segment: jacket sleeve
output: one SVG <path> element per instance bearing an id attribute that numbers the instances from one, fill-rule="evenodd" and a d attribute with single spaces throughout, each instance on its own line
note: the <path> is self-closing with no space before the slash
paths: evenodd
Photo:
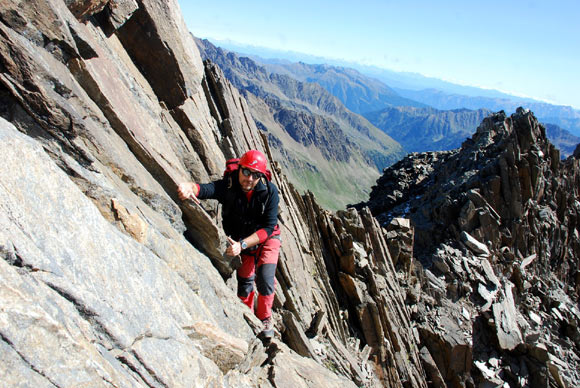
<path id="1" fill-rule="evenodd" d="M 216 199 L 222 203 L 224 198 L 228 183 L 226 179 L 220 179 L 222 180 L 215 181 L 205 184 L 199 184 L 199 192 L 197 197 L 200 199 Z"/>
<path id="2" fill-rule="evenodd" d="M 278 191 L 275 185 L 268 181 L 270 193 L 260 224 L 257 226 L 260 228 L 257 233 L 262 243 L 262 238 L 265 240 L 272 235 L 275 228 L 278 223 L 278 214 L 279 196 Z M 265 233 L 260 231 L 264 229 Z"/>

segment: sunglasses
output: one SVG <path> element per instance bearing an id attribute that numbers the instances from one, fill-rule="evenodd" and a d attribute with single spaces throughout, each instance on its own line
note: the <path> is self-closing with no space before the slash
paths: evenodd
<path id="1" fill-rule="evenodd" d="M 248 177 L 251 175 L 253 179 L 260 179 L 262 175 L 262 173 L 258 172 L 254 172 L 246 168 L 242 167 L 241 170 L 242 174 L 246 177 Z"/>

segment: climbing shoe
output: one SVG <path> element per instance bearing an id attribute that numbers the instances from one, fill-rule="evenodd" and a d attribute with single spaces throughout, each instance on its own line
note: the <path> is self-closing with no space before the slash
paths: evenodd
<path id="1" fill-rule="evenodd" d="M 274 335 L 274 330 L 272 317 L 271 316 L 262 320 L 263 328 L 261 333 L 260 334 L 261 337 L 271 339 Z"/>

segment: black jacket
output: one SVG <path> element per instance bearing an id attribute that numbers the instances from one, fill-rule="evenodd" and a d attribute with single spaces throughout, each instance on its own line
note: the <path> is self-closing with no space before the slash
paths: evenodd
<path id="1" fill-rule="evenodd" d="M 217 199 L 223 206 L 222 214 L 224 231 L 228 236 L 237 241 L 250 235 L 263 228 L 269 237 L 274 231 L 277 225 L 279 197 L 277 187 L 271 182 L 264 178 L 259 181 L 249 202 L 245 193 L 241 190 L 236 172 L 220 180 L 205 184 L 200 184 L 199 199 Z"/>

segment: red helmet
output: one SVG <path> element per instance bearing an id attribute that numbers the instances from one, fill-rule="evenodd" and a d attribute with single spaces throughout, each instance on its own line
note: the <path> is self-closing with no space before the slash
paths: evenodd
<path id="1" fill-rule="evenodd" d="M 240 158 L 239 165 L 259 172 L 263 174 L 266 174 L 267 165 L 267 161 L 265 155 L 261 152 L 257 150 L 248 151 Z"/>

